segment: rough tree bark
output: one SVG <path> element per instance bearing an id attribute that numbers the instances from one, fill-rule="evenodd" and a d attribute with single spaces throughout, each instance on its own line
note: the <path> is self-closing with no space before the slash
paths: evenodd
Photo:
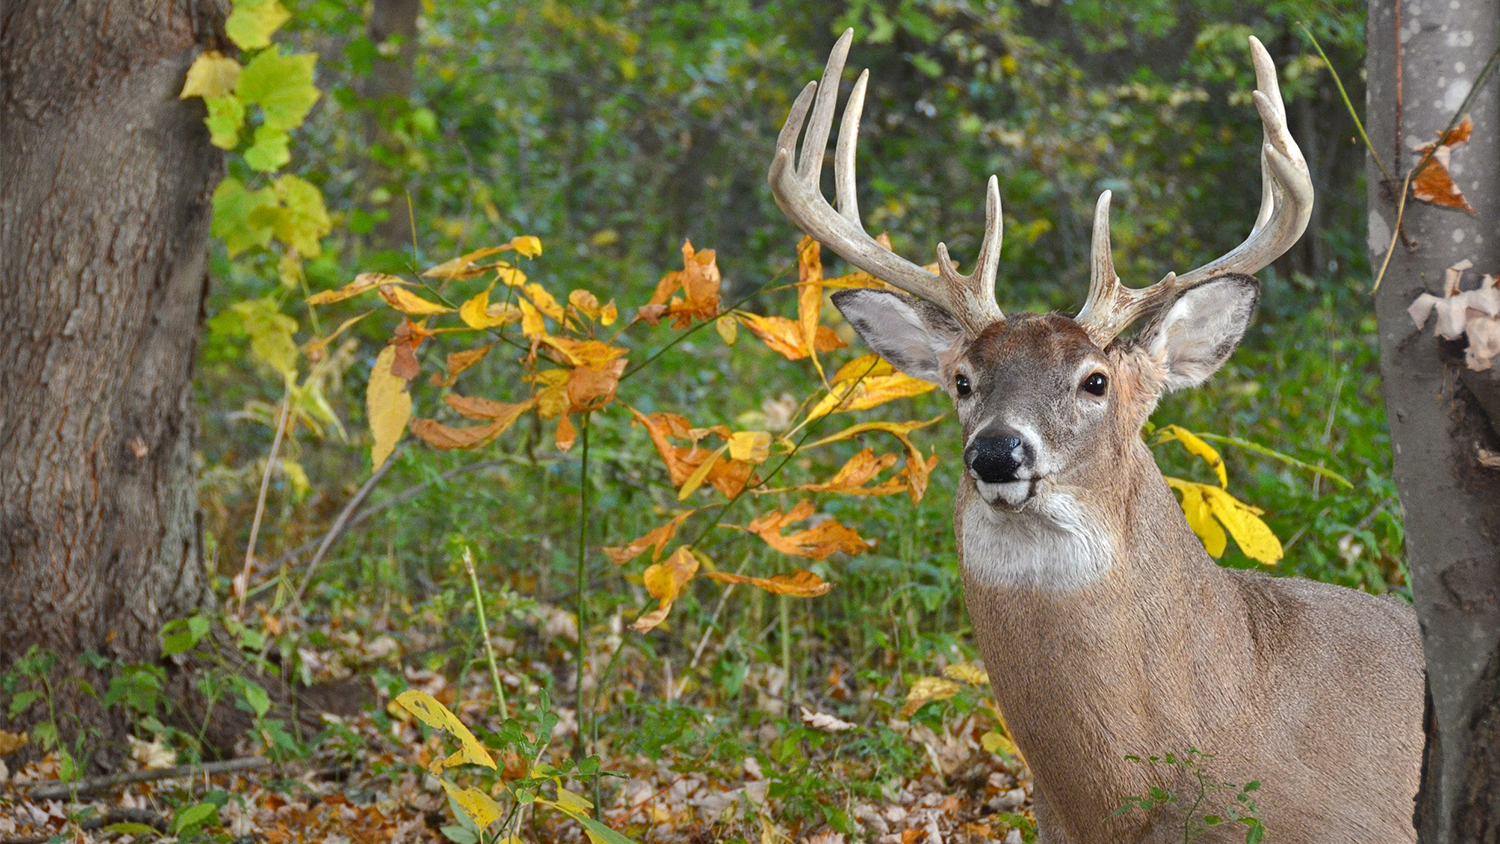
<path id="1" fill-rule="evenodd" d="M 222 153 L 209 144 L 200 100 L 178 100 L 186 70 L 201 51 L 219 46 L 229 0 L 11 0 L 0 7 L 0 288 L 6 299 L 0 310 L 0 637 L 0 674 L 34 644 L 58 654 L 61 671 L 88 676 L 77 656 L 88 650 L 125 661 L 155 660 L 161 623 L 212 601 L 201 551 L 193 458 L 194 436 L 191 378 L 207 283 L 206 252 L 212 193 L 223 172 Z M 66 736 L 82 729 L 99 731 L 96 747 L 123 747 L 124 714 L 103 709 L 73 683 L 55 684 L 57 724 Z M 37 719 L 24 715 L 15 729 Z"/>
<path id="2" fill-rule="evenodd" d="M 1398 244 L 1376 298 L 1383 384 L 1395 457 L 1395 477 L 1405 514 L 1406 549 L 1428 666 L 1427 745 L 1415 817 L 1422 842 L 1500 842 L 1500 470 L 1480 467 L 1477 449 L 1500 450 L 1500 377 L 1467 369 L 1461 343 L 1437 340 L 1431 325 L 1419 332 L 1406 308 L 1423 290 L 1440 296 L 1446 268 L 1468 258 L 1474 268 L 1463 276 L 1463 289 L 1476 287 L 1481 274 L 1500 271 L 1500 87 L 1492 77 L 1467 109 L 1475 124 L 1470 142 L 1454 151 L 1450 171 L 1477 213 L 1473 215 L 1408 199 L 1402 225 L 1413 245 Z M 1417 161 L 1416 143 L 1434 140 L 1459 107 L 1500 39 L 1500 7 L 1492 0 L 1373 0 L 1368 17 L 1367 101 L 1368 131 L 1376 151 L 1398 181 Z M 1371 261 L 1378 270 L 1395 227 L 1397 186 L 1384 184 L 1375 163 L 1367 165 Z"/>

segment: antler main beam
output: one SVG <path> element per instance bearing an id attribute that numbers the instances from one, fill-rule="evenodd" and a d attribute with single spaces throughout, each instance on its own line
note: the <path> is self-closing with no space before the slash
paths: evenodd
<path id="1" fill-rule="evenodd" d="M 837 103 L 839 83 L 854 32 L 850 28 L 836 41 L 820 81 L 808 83 L 795 101 L 781 131 L 768 178 L 778 206 L 799 228 L 862 270 L 905 291 L 944 307 L 971 335 L 1004 318 L 993 293 L 1001 242 L 1001 211 L 997 179 L 992 175 L 988 182 L 985 232 L 973 272 L 966 276 L 958 273 L 941 242 L 937 248 L 939 273 L 934 273 L 896 254 L 868 235 L 861 222 L 856 203 L 855 154 L 861 113 L 868 80 L 868 70 L 861 73 L 845 107 L 835 153 L 835 191 L 839 207 L 836 211 L 822 194 L 820 184 L 822 165 Z M 803 134 L 803 145 L 794 167 L 793 162 L 798 136 Z"/>
<path id="2" fill-rule="evenodd" d="M 1252 35 L 1249 39 L 1258 88 L 1251 94 L 1263 123 L 1262 170 L 1262 202 L 1255 225 L 1245 241 L 1222 257 L 1181 275 L 1169 273 L 1159 282 L 1143 289 L 1124 288 L 1114 271 L 1109 241 L 1109 190 L 1100 195 L 1096 208 L 1092 241 L 1090 290 L 1085 305 L 1076 318 L 1101 348 L 1140 317 L 1173 300 L 1185 290 L 1226 273 L 1254 274 L 1282 255 L 1300 238 L 1307 226 L 1313 202 L 1313 187 L 1305 158 L 1287 129 L 1286 114 L 1273 61 L 1260 41 Z"/>

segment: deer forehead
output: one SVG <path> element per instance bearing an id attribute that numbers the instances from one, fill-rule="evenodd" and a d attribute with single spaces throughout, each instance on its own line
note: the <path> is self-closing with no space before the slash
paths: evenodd
<path id="1" fill-rule="evenodd" d="M 954 364 L 955 368 L 979 378 L 987 397 L 1019 394 L 1074 381 L 1080 370 L 1091 365 L 1106 366 L 1108 358 L 1092 341 L 1086 331 L 1075 321 L 1059 314 L 1015 314 L 1002 321 L 991 324 L 961 348 Z"/>

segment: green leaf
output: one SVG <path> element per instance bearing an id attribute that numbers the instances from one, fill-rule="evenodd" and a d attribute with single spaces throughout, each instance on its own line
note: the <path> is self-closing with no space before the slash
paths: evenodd
<path id="1" fill-rule="evenodd" d="M 172 832 L 179 834 L 197 828 L 217 816 L 218 807 L 212 803 L 204 802 L 181 809 L 175 814 L 171 824 Z"/>
<path id="2" fill-rule="evenodd" d="M 269 187 L 250 192 L 239 180 L 230 177 L 223 180 L 216 189 L 213 197 L 214 213 L 211 227 L 212 233 L 223 241 L 231 258 L 254 246 L 266 247 L 273 236 L 273 225 L 258 212 L 276 209 L 275 193 Z"/>
<path id="3" fill-rule="evenodd" d="M 34 690 L 29 690 L 18 693 L 13 697 L 8 710 L 8 717 L 13 720 L 34 702 L 41 697 L 40 691 Z"/>
<path id="4" fill-rule="evenodd" d="M 283 205 L 282 211 L 277 217 L 274 229 L 277 238 L 294 247 L 302 256 L 311 258 L 321 255 L 321 238 L 331 232 L 332 224 L 321 192 L 315 185 L 295 175 L 285 174 L 278 178 L 273 189 Z"/>
<path id="5" fill-rule="evenodd" d="M 246 701 L 257 717 L 264 717 L 269 710 L 270 706 L 269 696 L 265 689 L 252 681 L 246 680 L 242 688 L 242 693 Z"/>
<path id="6" fill-rule="evenodd" d="M 244 124 L 245 108 L 244 104 L 235 94 L 227 94 L 220 96 L 206 97 L 204 101 L 208 112 L 205 123 L 210 132 L 210 140 L 213 145 L 222 149 L 233 149 L 238 145 L 240 132 Z"/>
<path id="7" fill-rule="evenodd" d="M 282 56 L 277 46 L 272 46 L 259 54 L 244 67 L 239 80 L 238 93 L 245 102 L 259 105 L 263 111 L 265 124 L 275 130 L 287 131 L 301 124 L 320 94 L 313 82 L 313 70 L 317 55 L 310 53 Z"/>
<path id="8" fill-rule="evenodd" d="M 268 122 L 256 128 L 252 145 L 244 153 L 245 162 L 255 171 L 269 173 L 279 169 L 290 161 L 289 136 L 286 131 L 272 127 Z"/>
<path id="9" fill-rule="evenodd" d="M 585 815 L 570 815 L 584 826 L 586 834 L 590 840 L 591 844 L 635 844 L 632 839 Z"/>
<path id="10" fill-rule="evenodd" d="M 290 13 L 276 0 L 236 0 L 231 13 L 225 22 L 225 32 L 234 43 L 242 49 L 260 49 L 270 45 L 270 36 L 290 17 Z"/>

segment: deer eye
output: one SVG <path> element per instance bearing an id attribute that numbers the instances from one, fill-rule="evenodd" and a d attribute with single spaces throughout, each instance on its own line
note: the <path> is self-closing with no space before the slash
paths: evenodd
<path id="1" fill-rule="evenodd" d="M 1103 396 L 1107 388 L 1108 380 L 1105 374 L 1100 372 L 1095 372 L 1087 377 L 1082 384 L 1082 389 L 1096 396 Z"/>
<path id="2" fill-rule="evenodd" d="M 968 378 L 962 374 L 958 374 L 955 379 L 955 386 L 958 396 L 963 397 L 970 395 L 971 391 L 971 385 Z"/>

